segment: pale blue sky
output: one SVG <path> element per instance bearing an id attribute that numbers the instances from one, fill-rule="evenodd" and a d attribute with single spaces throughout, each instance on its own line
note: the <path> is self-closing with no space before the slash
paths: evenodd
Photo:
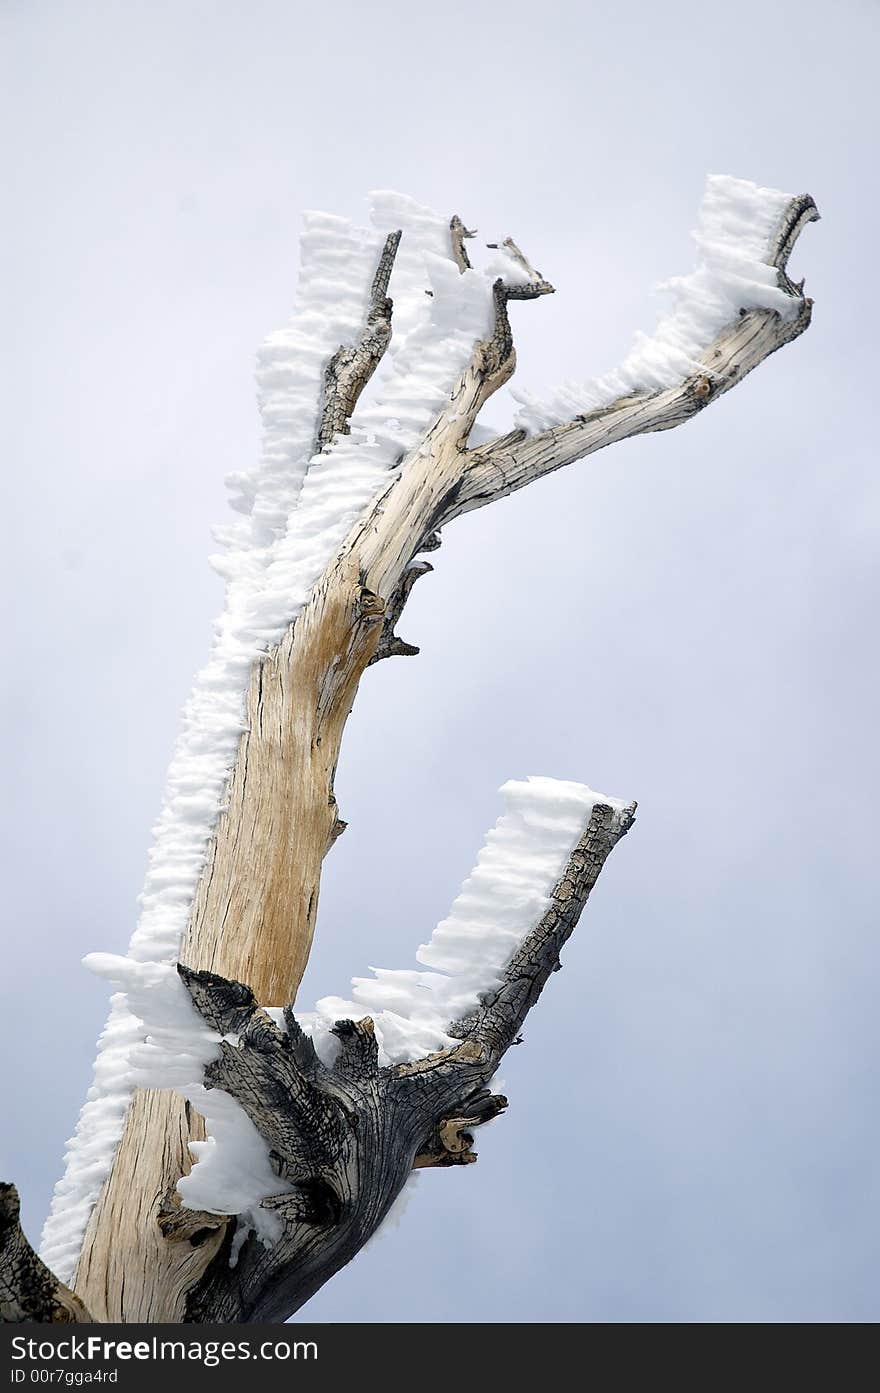
<path id="1" fill-rule="evenodd" d="M 479 4 L 101 3 L 3 0 L 0 10 L 5 188 L 3 349 L 6 614 L 3 1016 L 7 1041 L 0 1170 L 22 1188 L 27 1229 L 36 1237 L 88 1079 L 106 991 L 77 965 L 87 950 L 122 951 L 130 931 L 179 708 L 206 652 L 221 585 L 206 564 L 210 523 L 224 517 L 223 475 L 255 460 L 254 347 L 291 305 L 300 212 L 310 206 L 359 216 L 368 187 L 395 186 L 477 226 L 489 241 L 513 234 L 560 293 L 514 313 L 522 385 L 606 370 L 657 313 L 650 287 L 693 263 L 689 237 L 706 172 L 726 172 L 816 197 L 824 220 L 805 232 L 793 266 L 817 301 L 812 330 L 687 428 L 616 447 L 450 529 L 402 629 L 423 654 L 369 671 L 348 732 L 337 788 L 349 830 L 328 859 L 317 945 L 300 1002 L 340 990 L 366 964 L 405 965 L 451 901 L 499 807 L 498 784 L 529 772 L 569 777 L 641 802 L 639 824 L 614 857 L 550 987 L 503 1071 L 511 1111 L 480 1139 L 477 1167 L 425 1174 L 406 1216 L 317 1296 L 303 1314 L 319 1320 L 762 1321 L 877 1320 L 878 1249 L 876 739 L 879 492 L 873 420 L 878 8 L 874 0 L 736 5 Z"/>

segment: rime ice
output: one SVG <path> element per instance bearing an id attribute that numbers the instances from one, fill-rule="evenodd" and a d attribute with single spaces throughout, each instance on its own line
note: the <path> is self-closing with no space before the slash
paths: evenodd
<path id="1" fill-rule="evenodd" d="M 225 553 L 213 561 L 227 582 L 225 608 L 217 624 L 212 653 L 186 705 L 166 787 L 165 804 L 156 825 L 138 924 L 128 950 L 135 963 L 174 963 L 186 927 L 207 848 L 243 728 L 245 695 L 252 662 L 281 638 L 359 513 L 383 486 L 445 402 L 470 355 L 475 338 L 486 335 L 491 317 L 490 282 L 476 270 L 459 277 L 449 250 L 446 222 L 428 209 L 400 195 L 379 193 L 372 198 L 372 231 L 324 214 L 306 215 L 295 313 L 283 330 L 269 336 L 257 356 L 257 383 L 263 430 L 261 458 L 255 470 L 229 480 L 239 520 L 216 531 Z M 62 1279 L 71 1277 L 88 1218 L 110 1166 L 134 1084 L 140 1081 L 131 1053 L 151 1035 L 151 1021 L 138 1018 L 123 991 L 113 997 L 110 1019 L 99 1041 L 94 1080 L 67 1153 L 65 1174 L 56 1188 L 42 1240 L 43 1257 Z M 324 366 L 340 344 L 356 342 L 362 328 L 369 291 L 385 236 L 397 227 L 405 232 L 388 290 L 395 302 L 393 339 L 377 398 L 359 405 L 351 417 L 351 431 L 320 456 L 314 456 Z M 204 1145 L 200 1165 L 218 1171 L 214 1144 Z"/>
<path id="2" fill-rule="evenodd" d="M 295 311 L 285 327 L 267 338 L 257 357 L 257 384 L 263 431 L 258 466 L 229 480 L 236 520 L 216 532 L 223 551 L 213 562 L 226 580 L 226 597 L 209 659 L 185 707 L 141 899 L 141 914 L 126 957 L 93 954 L 89 965 L 119 986 L 99 1045 L 92 1087 L 76 1128 L 43 1234 L 42 1256 L 62 1280 L 70 1280 L 92 1208 L 111 1165 L 134 1086 L 174 1087 L 207 1118 L 209 1140 L 192 1145 L 197 1163 L 180 1187 L 185 1202 L 195 1208 L 239 1214 L 269 1243 L 275 1235 L 259 1200 L 280 1188 L 259 1136 L 237 1104 L 220 1090 L 204 1091 L 201 1073 L 220 1045 L 193 1009 L 174 967 L 243 727 L 245 694 L 253 662 L 281 638 L 360 513 L 390 483 L 447 401 L 478 340 L 492 330 L 492 279 L 522 280 L 523 270 L 501 247 L 487 270 L 459 272 L 451 253 L 448 222 L 412 200 L 386 192 L 373 195 L 371 230 L 322 213 L 306 215 Z M 351 1001 L 325 997 L 302 1022 L 324 1054 L 334 1046 L 330 1028 L 340 1016 L 373 1015 L 383 1061 L 410 1059 L 449 1042 L 448 1027 L 496 984 L 511 954 L 540 914 L 598 796 L 581 785 L 534 779 L 504 786 L 508 806 L 448 916 L 418 953 L 419 969 L 375 971 L 353 982 Z M 692 275 L 668 284 L 674 305 L 651 339 L 641 335 L 619 371 L 587 386 L 562 385 L 544 401 L 522 395 L 521 424 L 540 430 L 628 394 L 671 386 L 691 373 L 708 343 L 745 308 L 762 307 L 790 316 L 800 303 L 781 289 L 770 259 L 789 197 L 740 180 L 710 178 L 696 236 L 701 261 Z M 394 335 L 372 392 L 353 411 L 349 431 L 318 457 L 314 452 L 325 365 L 339 346 L 358 340 L 384 236 L 398 227 L 404 231 L 388 290 L 394 302 Z"/>
<path id="3" fill-rule="evenodd" d="M 658 324 L 652 337 L 639 332 L 628 356 L 614 372 L 586 383 L 562 382 L 545 397 L 512 388 L 512 395 L 521 403 L 516 422 L 532 434 L 609 405 L 619 397 L 671 388 L 695 372 L 706 349 L 728 325 L 735 322 L 741 309 L 773 309 L 787 319 L 797 314 L 802 301 L 780 288 L 777 269 L 770 264 L 781 223 L 791 203 L 791 195 L 725 176 L 709 176 L 694 238 L 698 248 L 698 266 L 688 276 L 672 279 L 659 288 L 670 296 L 672 309 Z"/>
<path id="4" fill-rule="evenodd" d="M 335 1019 L 373 1017 L 382 1063 L 409 1061 L 456 1042 L 447 1032 L 448 1026 L 477 1008 L 481 996 L 499 985 L 508 961 L 549 905 L 551 894 L 598 801 L 620 808 L 624 804 L 573 782 L 534 777 L 503 785 L 506 811 L 489 833 L 473 870 L 466 880 L 447 917 L 435 929 L 429 942 L 419 948 L 415 958 L 429 971 L 373 969 L 371 977 L 353 979 L 352 1000 L 330 997 L 319 1000 L 314 1016 L 302 1017 L 301 1024 L 315 1036 L 317 1049 Z"/>

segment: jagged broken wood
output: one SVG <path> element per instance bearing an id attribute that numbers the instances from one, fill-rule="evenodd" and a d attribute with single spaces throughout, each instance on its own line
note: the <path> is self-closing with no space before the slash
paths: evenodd
<path id="1" fill-rule="evenodd" d="M 352 526 L 282 639 L 255 662 L 247 692 L 245 725 L 180 950 L 181 973 L 205 1018 L 240 1035 L 238 1047 L 226 1044 L 207 1081 L 237 1098 L 272 1147 L 275 1166 L 288 1191 L 263 1203 L 283 1220 L 283 1238 L 270 1249 L 237 1231 L 235 1217 L 182 1209 L 174 1191 L 192 1163 L 188 1144 L 205 1136 L 200 1117 L 170 1090 L 136 1091 L 108 1178 L 93 1209 L 73 1283 L 77 1306 L 102 1321 L 252 1320 L 287 1316 L 360 1248 L 383 1218 L 412 1169 L 471 1161 L 470 1131 L 505 1106 L 486 1085 L 550 972 L 611 846 L 628 828 L 631 813 L 598 806 L 546 915 L 512 959 L 500 991 L 458 1026 L 459 1046 L 413 1064 L 378 1067 L 368 1022 L 339 1022 L 340 1053 L 332 1068 L 319 1063 L 288 1012 L 285 1035 L 259 1007 L 294 1000 L 312 942 L 323 858 L 345 826 L 335 800 L 334 779 L 344 726 L 364 670 L 383 657 L 418 651 L 395 633 L 402 610 L 446 524 L 616 440 L 673 427 L 695 416 L 810 324 L 811 303 L 786 274 L 789 255 L 804 224 L 818 215 L 809 196 L 789 202 L 768 257 L 787 309 L 743 308 L 672 387 L 624 392 L 618 399 L 532 433 L 520 428 L 472 446 L 470 436 L 481 409 L 516 368 L 508 304 L 553 291 L 511 239 L 501 244 L 518 274 L 492 284 L 493 322 L 430 424 Z M 393 316 L 388 283 L 402 239 L 388 235 L 377 264 L 360 337 L 328 359 L 318 419 L 319 452 L 348 430 L 353 408 L 389 345 Z M 471 271 L 464 240 L 473 236 L 456 216 L 449 225 L 449 254 L 462 276 Z M 61 1284 L 37 1300 L 45 1312 L 69 1309 Z M 35 1290 L 46 1287 L 29 1257 L 15 1265 Z M 34 1298 L 6 1291 L 4 1310 L 34 1309 Z"/>
<path id="2" fill-rule="evenodd" d="M 320 423 L 316 443 L 316 452 L 326 449 L 338 435 L 348 433 L 350 417 L 361 395 L 385 353 L 392 335 L 392 303 L 387 293 L 390 278 L 401 237 L 401 231 L 395 231 L 387 237 L 371 288 L 369 308 L 363 332 L 354 348 L 342 344 L 329 361 L 324 374 L 324 388 Z"/>

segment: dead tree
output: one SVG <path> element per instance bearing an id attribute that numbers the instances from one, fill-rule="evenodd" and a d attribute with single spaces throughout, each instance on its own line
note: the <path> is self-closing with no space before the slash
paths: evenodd
<path id="1" fill-rule="evenodd" d="M 470 1163 L 473 1130 L 505 1109 L 490 1081 L 551 974 L 609 853 L 633 823 L 634 807 L 572 785 L 513 785 L 520 809 L 503 825 L 455 914 L 420 954 L 429 971 L 386 973 L 358 983 L 354 1002 L 326 1002 L 310 1017 L 292 1008 L 312 942 L 323 858 L 344 829 L 333 790 L 343 730 L 364 670 L 381 658 L 418 652 L 396 632 L 408 596 L 447 524 L 615 441 L 680 425 L 694 417 L 810 324 L 811 302 L 787 274 L 789 255 L 816 205 L 736 180 L 712 179 L 703 208 L 698 271 L 674 286 L 673 312 L 612 376 L 584 388 L 564 387 L 542 403 L 528 397 L 516 426 L 492 438 L 476 423 L 480 410 L 515 371 L 510 303 L 541 298 L 554 290 L 509 238 L 484 271 L 471 266 L 468 229 L 396 196 L 377 195 L 374 233 L 316 214 L 306 224 L 297 316 L 262 350 L 259 375 L 266 445 L 260 468 L 233 481 L 243 522 L 224 536 L 229 597 L 214 653 L 186 712 L 144 898 L 144 915 L 126 959 L 98 955 L 92 965 L 120 985 L 99 1057 L 94 1090 L 84 1111 L 38 1258 L 21 1232 L 15 1188 L 0 1187 L 0 1314 L 5 1321 L 244 1321 L 285 1319 L 355 1255 L 382 1222 L 413 1169 Z M 384 386 L 364 393 L 377 367 L 391 362 Z"/>

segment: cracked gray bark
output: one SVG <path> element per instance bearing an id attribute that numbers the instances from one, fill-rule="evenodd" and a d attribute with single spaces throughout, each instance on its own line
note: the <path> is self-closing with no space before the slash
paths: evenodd
<path id="1" fill-rule="evenodd" d="M 768 357 L 800 336 L 811 323 L 812 300 L 800 297 L 804 283 L 794 284 L 787 274 L 788 261 L 803 227 L 820 217 L 814 201 L 808 194 L 793 200 L 778 233 L 771 263 L 777 268 L 779 286 L 800 304 L 796 314 L 786 321 L 775 311 L 758 309 L 741 312 L 738 322 L 727 329 L 706 351 L 696 371 L 675 388 L 627 397 L 531 437 L 523 431 L 510 433 L 470 452 L 468 467 L 446 521 L 512 493 L 539 478 L 621 440 L 643 434 L 671 429 L 688 421 L 735 386 Z"/>
<path id="2" fill-rule="evenodd" d="M 363 333 L 357 344 L 352 347 L 341 345 L 331 358 L 325 370 L 321 419 L 316 442 L 316 453 L 327 449 L 337 435 L 349 433 L 349 419 L 361 394 L 381 360 L 391 340 L 393 303 L 386 293 L 401 237 L 401 231 L 395 231 L 387 236 L 371 288 L 370 304 Z"/>
<path id="3" fill-rule="evenodd" d="M 623 438 L 671 428 L 693 418 L 810 325 L 811 303 L 787 275 L 788 258 L 803 226 L 819 214 L 807 195 L 791 202 L 771 256 L 794 314 L 749 309 L 726 327 L 688 378 L 668 390 L 634 394 L 533 436 L 514 430 L 474 448 L 469 439 L 480 410 L 516 368 L 509 304 L 553 291 L 511 239 L 502 244 L 528 278 L 525 285 L 494 284 L 494 323 L 417 446 L 390 475 L 387 488 L 365 508 L 283 639 L 254 665 L 247 700 L 247 721 L 180 953 L 188 981 L 206 1009 L 229 1011 L 231 990 L 252 993 L 238 1002 L 248 1024 L 247 1046 L 213 1080 L 246 1093 L 254 1079 L 275 1090 L 249 1102 L 257 1125 L 272 1137 L 280 1176 L 291 1177 L 297 1198 L 281 1200 L 286 1234 L 277 1252 L 246 1241 L 234 1270 L 227 1265 L 235 1223 L 228 1217 L 182 1211 L 173 1192 L 190 1165 L 188 1142 L 202 1136 L 201 1120 L 175 1094 L 137 1091 L 112 1168 L 92 1216 L 73 1286 L 98 1321 L 252 1320 L 291 1312 L 367 1241 L 413 1167 L 469 1163 L 471 1130 L 505 1105 L 485 1088 L 514 1026 L 533 1003 L 586 896 L 576 873 L 557 894 L 557 922 L 536 927 L 497 1001 L 484 1001 L 475 1017 L 461 1023 L 458 1049 L 396 1072 L 372 1070 L 368 1026 L 343 1027 L 342 1064 L 321 1073 L 294 1034 L 280 1038 L 255 1005 L 293 1001 L 312 942 L 323 858 L 343 829 L 333 784 L 344 729 L 363 671 L 380 658 L 417 651 L 395 633 L 406 601 L 446 523 Z M 361 339 L 332 356 L 325 375 L 317 446 L 348 429 L 349 414 L 388 345 L 392 308 L 386 291 L 397 244 L 393 234 L 382 249 Z M 347 1105 L 374 1143 L 375 1163 L 368 1163 L 336 1114 Z M 462 274 L 470 267 L 465 243 L 472 235 L 457 216 L 450 223 L 451 253 Z"/>
<path id="4" fill-rule="evenodd" d="M 32 1249 L 21 1228 L 19 1196 L 14 1185 L 0 1183 L 0 1323 L 78 1323 L 90 1321 L 91 1317 L 83 1304 L 73 1292 L 58 1280 Z"/>
<path id="5" fill-rule="evenodd" d="M 334 1029 L 340 1048 L 331 1068 L 321 1062 L 288 1006 L 284 1033 L 259 1006 L 249 988 L 210 973 L 178 968 L 196 1007 L 212 1030 L 237 1041 L 220 1043 L 220 1056 L 205 1072 L 206 1086 L 222 1088 L 240 1103 L 268 1145 L 271 1161 L 288 1190 L 262 1202 L 283 1223 L 282 1237 L 268 1249 L 254 1236 L 246 1239 L 232 1268 L 229 1263 L 233 1231 L 187 1302 L 186 1320 L 200 1323 L 282 1320 L 297 1311 L 333 1274 L 350 1261 L 381 1224 L 414 1168 L 472 1163 L 472 1130 L 502 1113 L 508 1100 L 490 1092 L 489 1083 L 552 973 L 560 967 L 560 951 L 574 929 L 610 852 L 632 825 L 636 806 L 620 809 L 598 803 L 552 895 L 551 904 L 513 956 L 499 985 L 466 1020 L 449 1024 L 459 1044 L 411 1063 L 380 1067 L 372 1019 L 338 1021 Z"/>
<path id="6" fill-rule="evenodd" d="M 434 570 L 430 562 L 413 560 L 403 573 L 386 606 L 383 621 L 383 627 L 378 646 L 368 666 L 385 658 L 393 656 L 416 656 L 420 651 L 418 647 L 403 640 L 395 633 L 395 629 L 413 587 L 420 578 Z M 435 549 L 440 545 L 439 533 L 434 533 L 425 543 L 422 550 Z"/>

